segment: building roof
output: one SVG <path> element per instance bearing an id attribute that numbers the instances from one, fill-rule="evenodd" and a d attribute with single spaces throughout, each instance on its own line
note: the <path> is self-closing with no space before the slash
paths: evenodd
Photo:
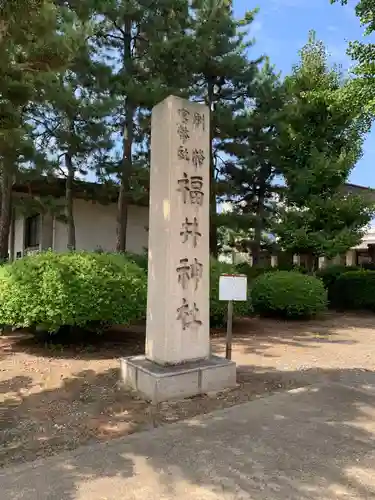
<path id="1" fill-rule="evenodd" d="M 104 204 L 118 202 L 119 187 L 114 182 L 100 183 L 91 182 L 75 179 L 73 185 L 73 194 L 74 198 L 79 198 L 89 200 L 93 200 Z M 42 196 L 52 196 L 58 198 L 65 196 L 66 179 L 49 176 L 29 180 L 21 181 L 13 185 L 13 192 L 24 194 Z M 134 190 L 130 194 L 130 202 L 135 205 L 148 206 L 148 200 L 149 196 L 147 191 L 144 189 L 139 192 Z"/>
<path id="2" fill-rule="evenodd" d="M 370 199 L 374 201 L 375 203 L 375 188 L 372 188 L 354 184 L 350 183 L 346 183 L 345 185 L 345 189 L 347 193 L 356 194 L 362 194 L 369 195 Z"/>
<path id="3" fill-rule="evenodd" d="M 18 182 L 13 186 L 13 191 L 22 194 L 45 196 L 52 196 L 57 198 L 65 196 L 65 191 L 66 179 L 49 176 L 42 177 Z M 114 182 L 99 183 L 80 180 L 76 179 L 73 186 L 73 197 L 96 201 L 105 204 L 111 202 L 116 203 L 118 198 L 119 188 Z M 144 206 L 148 206 L 149 202 L 149 193 L 146 186 L 141 186 L 141 189 L 130 191 L 130 200 L 132 204 Z M 358 194 L 368 194 L 375 203 L 375 189 L 350 183 L 345 183 L 345 190 L 347 193 Z"/>

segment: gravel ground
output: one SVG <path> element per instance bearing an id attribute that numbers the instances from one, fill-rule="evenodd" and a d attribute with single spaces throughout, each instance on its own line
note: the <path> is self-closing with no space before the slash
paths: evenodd
<path id="1" fill-rule="evenodd" d="M 36 345 L 34 340 L 22 334 L 0 337 L 0 467 L 49 455 L 85 444 L 114 438 L 237 404 L 281 390 L 307 385 L 323 379 L 338 380 L 350 371 L 375 371 L 375 317 L 369 316 L 331 314 L 321 320 L 305 323 L 250 319 L 241 321 L 235 327 L 233 357 L 238 366 L 238 387 L 233 390 L 152 406 L 119 386 L 119 357 L 143 352 L 144 334 L 126 334 L 127 342 L 107 341 L 88 347 L 72 347 Z M 219 332 L 213 332 L 213 350 L 220 355 L 224 352 L 224 339 Z"/>

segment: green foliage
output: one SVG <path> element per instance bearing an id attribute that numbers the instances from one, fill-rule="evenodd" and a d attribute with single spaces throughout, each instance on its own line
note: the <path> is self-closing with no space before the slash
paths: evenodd
<path id="1" fill-rule="evenodd" d="M 184 70 L 189 77 L 189 94 L 196 101 L 204 102 L 210 109 L 210 196 L 210 251 L 213 256 L 218 257 L 217 231 L 219 224 L 217 218 L 217 205 L 218 197 L 222 196 L 221 181 L 228 165 L 225 159 L 226 142 L 235 136 L 238 123 L 235 118 L 236 112 L 244 108 L 258 71 L 257 67 L 262 58 L 253 61 L 249 60 L 249 48 L 253 44 L 251 29 L 257 10 L 247 11 L 242 19 L 236 19 L 233 13 L 232 2 L 212 0 L 194 0 L 191 4 L 191 37 L 185 37 L 189 44 L 183 58 Z M 176 76 L 171 74 L 172 80 Z"/>
<path id="2" fill-rule="evenodd" d="M 285 104 L 284 117 L 279 130 L 279 170 L 285 180 L 286 186 L 279 220 L 275 225 L 275 231 L 283 248 L 291 252 L 310 255 L 316 257 L 324 255 L 331 258 L 358 244 L 374 212 L 374 204 L 359 196 L 345 193 L 345 184 L 354 166 L 362 154 L 363 132 L 366 128 L 360 108 L 342 99 L 347 84 L 337 69 L 329 66 L 325 47 L 312 34 L 308 43 L 302 50 L 300 64 L 295 67 L 291 76 L 286 79 L 285 84 L 288 97 Z"/>
<path id="3" fill-rule="evenodd" d="M 225 325 L 227 313 L 227 302 L 223 301 L 219 301 L 219 279 L 221 274 L 233 274 L 237 272 L 235 266 L 212 259 L 211 258 L 210 267 L 210 323 L 211 327 L 217 327 Z M 249 302 L 234 302 L 234 316 L 238 318 L 249 315 L 251 307 Z"/>
<path id="4" fill-rule="evenodd" d="M 25 327 L 39 326 L 48 331 L 53 332 L 64 326 L 73 326 L 84 327 L 93 324 L 127 324 L 145 317 L 146 305 L 146 281 L 144 271 L 121 255 L 115 254 L 103 254 L 82 252 L 62 254 L 48 252 L 23 258 L 1 268 L 0 283 L 0 323 Z"/>
<path id="5" fill-rule="evenodd" d="M 77 42 L 73 19 L 68 16 L 65 7 L 56 5 L 53 0 L 16 0 L 11 2 L 0 2 L 0 145 L 0 197 L 2 201 L 2 208 L 0 212 L 0 260 L 4 260 L 8 254 L 11 196 L 12 185 L 23 169 L 33 170 L 36 157 L 33 139 L 34 131 L 26 117 L 29 106 L 35 102 L 45 102 L 49 97 L 56 80 L 57 75 L 66 69 Z"/>
<path id="6" fill-rule="evenodd" d="M 361 106 L 364 112 L 373 118 L 375 111 L 375 89 L 374 82 L 375 68 L 374 64 L 375 54 L 375 47 L 371 37 L 375 30 L 375 4 L 374 0 L 357 0 L 355 8 L 355 13 L 359 20 L 362 27 L 364 27 L 364 37 L 360 40 L 352 41 L 349 43 L 348 54 L 356 61 L 356 65 L 353 70 L 356 77 L 352 79 L 350 87 L 347 92 L 346 99 L 352 105 Z M 331 4 L 338 2 L 344 5 L 348 4 L 347 0 L 331 0 Z"/>
<path id="7" fill-rule="evenodd" d="M 245 262 L 241 262 L 235 266 L 237 272 L 241 274 L 245 274 L 247 276 L 249 284 L 256 278 L 261 275 L 267 272 L 271 272 L 275 269 L 269 266 L 265 267 L 257 266 L 251 266 L 249 263 Z"/>
<path id="8" fill-rule="evenodd" d="M 258 264 L 260 259 L 260 253 L 262 249 L 270 249 L 275 244 L 269 238 L 268 230 L 275 213 L 276 205 L 274 197 L 277 187 L 275 178 L 277 174 L 274 157 L 276 151 L 277 129 L 275 125 L 281 117 L 281 111 L 283 104 L 283 91 L 281 82 L 267 60 L 261 70 L 254 76 L 254 80 L 247 90 L 247 98 L 252 100 L 252 106 L 244 106 L 240 108 L 237 103 L 233 105 L 233 127 L 229 138 L 220 147 L 230 157 L 226 161 L 220 181 L 220 192 L 224 192 L 231 202 L 231 210 L 221 214 L 218 222 L 227 227 L 231 238 L 231 246 L 238 250 L 251 253 L 254 264 Z"/>
<path id="9" fill-rule="evenodd" d="M 346 273 L 360 270 L 360 268 L 356 266 L 335 265 L 331 265 L 317 271 L 316 276 L 322 280 L 325 287 L 328 291 L 328 295 L 330 298 L 330 291 L 332 287 L 335 283 L 338 277 L 342 274 Z"/>
<path id="10" fill-rule="evenodd" d="M 185 31 L 189 26 L 188 0 L 156 0 L 152 2 L 138 2 L 123 0 L 85 0 L 92 10 L 92 19 L 95 35 L 93 41 L 97 57 L 105 66 L 104 77 L 100 78 L 100 86 L 105 93 L 113 98 L 113 104 L 106 126 L 110 127 L 115 144 L 101 175 L 115 179 L 119 187 L 116 252 L 124 252 L 126 248 L 127 207 L 135 190 L 144 194 L 143 178 L 147 176 L 150 136 L 150 112 L 152 107 L 170 94 L 181 94 L 180 85 L 184 87 L 185 94 L 190 83 L 179 77 L 185 56 L 182 49 L 187 48 L 184 42 L 188 38 Z"/>
<path id="11" fill-rule="evenodd" d="M 339 275 L 332 288 L 332 305 L 338 309 L 349 310 L 366 310 L 375 311 L 375 271 L 362 270 L 358 271 L 350 272 Z"/>
<path id="12" fill-rule="evenodd" d="M 250 284 L 255 278 L 266 273 L 274 272 L 279 271 L 293 271 L 305 274 L 308 272 L 304 267 L 291 264 L 289 265 L 282 265 L 274 267 L 268 266 L 264 267 L 258 266 L 252 266 L 245 262 L 236 265 L 236 269 L 238 273 L 245 274 L 248 278 Z"/>
<path id="13" fill-rule="evenodd" d="M 139 254 L 131 252 L 127 252 L 125 253 L 125 257 L 130 261 L 134 262 L 136 264 L 147 274 L 148 270 L 148 253 L 146 249 L 142 254 Z"/>
<path id="14" fill-rule="evenodd" d="M 325 310 L 327 305 L 327 293 L 324 288 L 322 281 L 312 276 L 304 275 L 296 272 L 278 271 L 277 272 L 267 273 L 257 278 L 254 282 L 251 291 L 252 304 L 254 312 L 262 316 L 267 316 L 287 318 L 309 318 Z"/>

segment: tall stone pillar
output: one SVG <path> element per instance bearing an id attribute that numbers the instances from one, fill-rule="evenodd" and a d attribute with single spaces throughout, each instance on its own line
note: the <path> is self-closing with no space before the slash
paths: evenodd
<path id="1" fill-rule="evenodd" d="M 175 97 L 170 97 L 155 107 L 152 116 L 150 192 L 149 257 L 146 345 L 146 358 L 160 364 L 177 364 L 189 360 L 205 359 L 209 357 L 209 135 L 209 109 L 203 105 L 189 103 Z M 161 289 L 165 303 L 161 306 Z"/>
<path id="2" fill-rule="evenodd" d="M 139 391 L 143 396 L 156 402 L 224 388 L 235 385 L 235 364 L 224 359 L 210 356 L 209 293 L 209 203 L 210 199 L 209 142 L 209 109 L 205 106 L 171 96 L 154 107 L 152 115 L 150 194 L 148 288 L 146 338 L 146 356 L 122 359 L 122 374 L 124 382 Z"/>

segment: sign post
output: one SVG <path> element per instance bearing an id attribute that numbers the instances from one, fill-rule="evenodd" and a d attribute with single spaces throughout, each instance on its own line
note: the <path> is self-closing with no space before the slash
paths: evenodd
<path id="1" fill-rule="evenodd" d="M 226 345 L 226 359 L 231 360 L 232 350 L 232 335 L 233 313 L 233 301 L 229 299 L 228 303 L 227 316 L 227 324 Z"/>
<path id="2" fill-rule="evenodd" d="M 232 353 L 232 336 L 233 314 L 233 301 L 247 301 L 247 275 L 236 275 L 224 274 L 220 276 L 219 285 L 219 300 L 224 301 L 228 301 L 227 320 L 226 349 L 226 358 L 231 361 Z"/>

